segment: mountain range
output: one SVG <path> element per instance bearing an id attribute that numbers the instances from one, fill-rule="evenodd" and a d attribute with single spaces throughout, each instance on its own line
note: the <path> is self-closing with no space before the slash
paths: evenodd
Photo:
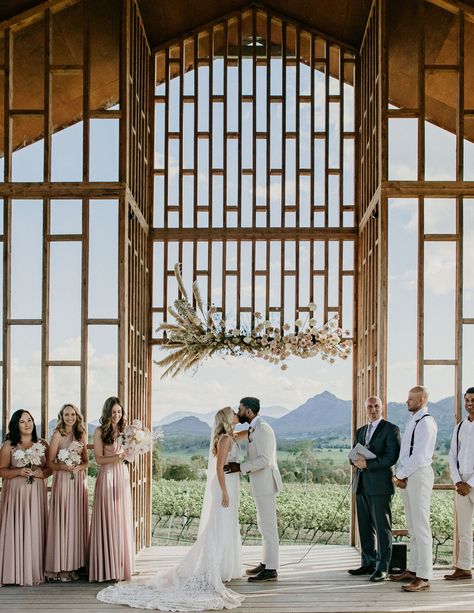
<path id="1" fill-rule="evenodd" d="M 207 413 L 200 413 L 193 411 L 179 411 L 171 413 L 159 421 L 157 425 L 162 427 L 177 421 L 178 420 L 191 416 L 195 417 L 211 426 L 212 426 L 216 411 L 213 410 Z M 283 406 L 276 405 L 262 408 L 262 414 L 264 413 L 268 417 L 277 419 L 287 414 L 291 411 Z"/>
<path id="2" fill-rule="evenodd" d="M 275 418 L 273 410 L 275 407 L 262 408 L 260 414 L 273 428 L 278 438 L 295 439 L 321 437 L 350 438 L 351 432 L 351 401 L 339 399 L 327 390 L 309 399 L 292 411 L 285 410 L 282 406 L 276 408 L 276 412 L 284 413 Z M 178 412 L 168 416 L 160 423 L 166 437 L 181 436 L 205 436 L 210 435 L 213 413 L 202 415 L 190 412 Z M 450 397 L 428 404 L 429 411 L 438 422 L 438 440 L 449 440 L 454 426 L 454 397 Z M 398 425 L 403 430 L 410 416 L 404 403 L 390 402 L 387 408 L 387 419 Z"/>

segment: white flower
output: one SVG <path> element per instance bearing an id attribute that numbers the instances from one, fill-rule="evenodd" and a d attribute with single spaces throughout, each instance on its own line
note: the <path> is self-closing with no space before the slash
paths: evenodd
<path id="1" fill-rule="evenodd" d="M 64 462 L 69 458 L 69 453 L 68 449 L 62 449 L 58 451 L 58 456 L 57 456 L 59 461 Z"/>
<path id="2" fill-rule="evenodd" d="M 142 424 L 141 420 L 137 419 L 135 419 L 132 421 L 132 425 L 133 427 L 141 429 L 142 428 Z"/>
<path id="3" fill-rule="evenodd" d="M 314 311 L 317 310 L 317 307 L 315 303 L 309 303 L 308 307 L 310 311 Z"/>
<path id="4" fill-rule="evenodd" d="M 246 336 L 243 340 L 244 340 L 244 343 L 249 344 L 251 343 L 252 339 L 250 336 Z"/>
<path id="5" fill-rule="evenodd" d="M 303 320 L 299 318 L 295 322 L 295 326 L 299 328 L 303 326 Z"/>

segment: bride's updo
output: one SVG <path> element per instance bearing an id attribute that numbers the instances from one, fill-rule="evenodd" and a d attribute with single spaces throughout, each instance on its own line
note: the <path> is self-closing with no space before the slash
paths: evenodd
<path id="1" fill-rule="evenodd" d="M 218 442 L 223 434 L 228 434 L 233 437 L 233 418 L 234 414 L 231 407 L 224 407 L 216 413 L 214 420 L 214 425 L 212 433 L 212 453 L 215 457 L 217 454 L 217 448 Z"/>

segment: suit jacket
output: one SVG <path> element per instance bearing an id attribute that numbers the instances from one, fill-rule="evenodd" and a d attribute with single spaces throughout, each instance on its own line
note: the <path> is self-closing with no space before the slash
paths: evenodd
<path id="1" fill-rule="evenodd" d="M 253 497 L 274 494 L 280 491 L 283 487 L 282 481 L 277 463 L 275 435 L 270 425 L 258 417 L 256 421 L 252 432 L 249 431 L 248 460 L 240 464 L 240 470 L 242 474 L 250 474 L 250 480 Z"/>
<path id="2" fill-rule="evenodd" d="M 392 479 L 393 475 L 392 468 L 398 459 L 400 451 L 400 429 L 394 424 L 382 419 L 373 433 L 367 448 L 374 453 L 377 457 L 371 460 L 367 460 L 367 468 L 358 472 L 358 482 L 356 491 L 364 493 L 368 495 L 385 495 L 394 493 L 394 487 Z M 358 443 L 365 444 L 365 439 L 368 426 L 366 425 L 357 430 L 354 444 Z"/>

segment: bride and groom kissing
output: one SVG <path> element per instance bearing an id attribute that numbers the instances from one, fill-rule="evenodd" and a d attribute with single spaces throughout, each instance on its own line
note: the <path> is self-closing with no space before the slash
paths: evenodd
<path id="1" fill-rule="evenodd" d="M 100 591 L 97 596 L 100 601 L 113 604 L 124 604 L 136 608 L 170 611 L 198 611 L 236 608 L 241 605 L 244 597 L 225 586 L 224 582 L 243 577 L 242 548 L 239 522 L 240 474 L 249 475 L 252 493 L 256 505 L 258 527 L 262 537 L 262 559 L 257 566 L 246 571 L 249 582 L 256 583 L 276 580 L 279 563 L 279 545 L 276 510 L 276 496 L 283 486 L 277 463 L 275 435 L 270 425 L 260 417 L 260 400 L 253 397 L 246 397 L 241 399 L 237 413 L 227 406 L 216 413 L 211 436 L 206 484 L 197 540 L 184 557 L 175 567 L 150 577 L 142 577 L 130 582 L 123 582 Z M 240 463 L 241 449 L 239 443 L 248 441 L 247 460 Z M 238 423 L 248 423 L 250 428 L 237 432 L 233 430 Z"/>

